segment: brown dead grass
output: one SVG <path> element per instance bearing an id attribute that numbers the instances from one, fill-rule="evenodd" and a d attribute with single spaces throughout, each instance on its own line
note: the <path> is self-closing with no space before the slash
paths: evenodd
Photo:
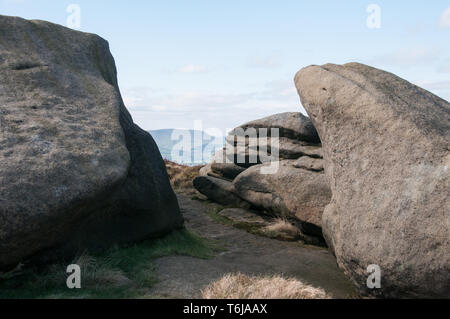
<path id="1" fill-rule="evenodd" d="M 279 218 L 274 220 L 268 226 L 264 227 L 263 232 L 266 235 L 270 237 L 279 238 L 289 240 L 294 240 L 300 237 L 301 234 L 299 229 L 292 224 L 288 221 L 284 219 Z"/>
<path id="2" fill-rule="evenodd" d="M 322 289 L 307 285 L 296 279 L 290 278 L 284 278 L 280 276 L 273 276 L 261 277 L 255 276 L 251 277 L 239 273 L 237 274 L 230 274 L 226 275 L 221 279 L 209 285 L 206 289 L 202 291 L 202 298 L 205 299 L 330 299 L 331 297 Z"/>
<path id="3" fill-rule="evenodd" d="M 166 160 L 165 159 L 165 163 L 172 187 L 176 190 L 190 193 L 195 194 L 197 193 L 193 186 L 193 180 L 200 174 L 199 171 L 204 166 L 192 166 L 194 167 L 182 165 Z"/>

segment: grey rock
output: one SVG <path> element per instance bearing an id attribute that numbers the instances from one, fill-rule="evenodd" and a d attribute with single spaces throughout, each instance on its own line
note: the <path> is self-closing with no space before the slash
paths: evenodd
<path id="1" fill-rule="evenodd" d="M 286 137 L 295 140 L 303 141 L 315 144 L 320 144 L 320 139 L 314 126 L 310 119 L 300 113 L 292 112 L 291 113 L 287 112 L 287 113 L 276 114 L 268 117 L 250 122 L 240 126 L 239 128 L 246 130 L 249 128 L 261 129 L 259 128 L 267 128 L 269 136 L 272 128 L 279 129 L 280 137 Z M 236 129 L 229 134 L 234 136 L 236 133 Z"/>
<path id="2" fill-rule="evenodd" d="M 213 162 L 209 164 L 204 166 L 200 169 L 199 176 L 209 176 L 221 179 L 224 179 L 228 181 L 231 181 L 238 175 L 247 168 L 244 168 L 232 163 L 217 163 L 213 161 Z"/>
<path id="3" fill-rule="evenodd" d="M 323 216 L 323 231 L 327 241 L 335 254 L 339 265 L 362 291 L 384 297 L 399 297 L 450 298 L 450 141 L 450 103 L 390 73 L 357 63 L 351 63 L 342 66 L 330 64 L 305 68 L 296 75 L 295 81 L 303 104 L 319 132 L 323 145 L 326 175 L 330 181 L 333 197 Z M 368 290 L 366 284 L 368 276 L 367 267 L 373 264 L 380 266 L 382 273 L 381 289 Z"/>
<path id="4" fill-rule="evenodd" d="M 236 144 L 227 143 L 224 149 L 218 152 L 214 155 L 212 159 L 212 163 L 221 164 L 234 164 L 244 169 L 256 165 L 263 163 L 263 161 L 268 161 L 268 159 L 264 157 L 260 156 L 260 154 L 257 147 L 241 144 L 236 143 Z"/>
<path id="5" fill-rule="evenodd" d="M 249 208 L 251 205 L 240 198 L 234 194 L 234 188 L 233 184 L 229 181 L 209 176 L 200 176 L 195 178 L 193 183 L 195 188 L 209 199 L 226 206 L 233 206 L 241 208 Z"/>
<path id="6" fill-rule="evenodd" d="M 117 83 L 115 64 L 106 41 L 95 35 L 78 32 L 43 21 L 28 21 L 20 18 L 0 16 L 0 230 L 0 269 L 6 269 L 27 260 L 32 256 L 37 260 L 46 260 L 61 255 L 68 256 L 89 248 L 100 249 L 113 245 L 133 242 L 160 235 L 182 226 L 183 221 L 160 154 L 151 136 L 134 124 L 122 101 Z"/>
<path id="7" fill-rule="evenodd" d="M 297 159 L 303 156 L 307 156 L 315 158 L 323 158 L 322 150 L 320 146 L 305 145 L 298 141 L 293 140 L 286 138 L 279 138 L 279 147 L 277 152 L 280 159 Z M 274 147 L 269 147 L 269 152 L 274 155 Z"/>
<path id="8" fill-rule="evenodd" d="M 296 168 L 294 167 L 295 161 L 289 160 L 279 161 L 279 168 L 275 174 L 263 174 L 260 169 L 271 164 L 264 164 L 251 167 L 236 178 L 233 182 L 236 194 L 248 202 L 259 208 L 266 210 L 281 218 L 295 218 L 302 223 L 302 231 L 306 234 L 321 236 L 321 228 L 322 214 L 325 206 L 329 204 L 331 197 L 331 191 L 329 187 L 324 174 Z"/>
<path id="9" fill-rule="evenodd" d="M 269 222 L 267 221 L 256 213 L 245 209 L 239 208 L 229 208 L 223 210 L 219 212 L 219 215 L 225 217 L 230 220 L 237 224 L 243 224 L 251 226 L 261 227 L 269 225 Z"/>
<path id="10" fill-rule="evenodd" d="M 245 168 L 282 159 L 296 159 L 304 155 L 318 157 L 322 157 L 319 137 L 310 119 L 300 113 L 281 113 L 258 120 L 247 123 L 234 129 L 227 138 L 225 150 L 220 162 L 229 163 L 234 163 Z M 279 135 L 275 140 L 271 135 L 271 129 L 279 129 Z M 260 129 L 266 129 L 263 136 Z"/>
<path id="11" fill-rule="evenodd" d="M 228 163 L 212 163 L 211 165 L 211 169 L 212 173 L 214 173 L 224 178 L 231 180 L 235 179 L 238 175 L 245 171 L 247 169 L 232 163 L 226 164 Z"/>
<path id="12" fill-rule="evenodd" d="M 225 178 L 225 177 L 213 171 L 211 167 L 213 166 L 210 164 L 208 164 L 200 169 L 199 176 L 209 176 L 217 178 L 222 179 L 229 181 L 232 181 L 228 178 Z"/>
<path id="13" fill-rule="evenodd" d="M 203 166 L 200 170 L 199 172 L 199 176 L 211 176 L 208 174 L 212 173 L 212 167 L 211 169 L 212 164 L 210 164 Z"/>
<path id="14" fill-rule="evenodd" d="M 315 158 L 323 158 L 322 147 L 318 145 L 310 145 L 304 142 L 282 137 L 276 140 L 269 137 L 264 143 L 261 139 L 257 138 L 238 139 L 233 142 L 228 141 L 225 148 L 214 155 L 212 159 L 212 163 L 223 164 L 227 164 L 231 168 L 234 164 L 245 169 L 256 165 L 273 162 L 286 159 L 297 159 L 303 156 L 307 156 Z"/>
<path id="15" fill-rule="evenodd" d="M 320 172 L 324 171 L 324 166 L 323 159 L 313 158 L 306 156 L 299 158 L 294 164 L 293 164 L 295 168 L 299 168 L 317 172 Z"/>

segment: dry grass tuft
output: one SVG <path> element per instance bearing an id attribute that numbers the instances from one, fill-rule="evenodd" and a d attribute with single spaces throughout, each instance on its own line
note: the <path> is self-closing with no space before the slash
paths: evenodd
<path id="1" fill-rule="evenodd" d="M 182 165 L 166 160 L 165 159 L 165 163 L 172 187 L 176 190 L 190 191 L 191 192 L 196 193 L 196 192 L 193 186 L 193 180 L 198 176 L 200 169 L 204 166 L 188 166 Z"/>
<path id="2" fill-rule="evenodd" d="M 284 278 L 280 276 L 259 277 L 257 276 L 250 277 L 239 273 L 237 274 L 230 274 L 226 275 L 221 279 L 209 285 L 206 289 L 202 291 L 202 298 L 207 299 L 330 299 L 331 297 L 322 289 L 307 285 L 293 278 Z"/>
<path id="3" fill-rule="evenodd" d="M 275 219 L 270 225 L 266 226 L 263 230 L 264 233 L 270 237 L 279 238 L 283 239 L 284 238 L 287 240 L 294 240 L 299 238 L 301 234 L 299 229 L 292 224 L 288 221 L 283 219 Z"/>

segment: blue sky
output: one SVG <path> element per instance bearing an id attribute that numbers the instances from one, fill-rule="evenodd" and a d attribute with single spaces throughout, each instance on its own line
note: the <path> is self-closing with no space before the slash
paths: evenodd
<path id="1" fill-rule="evenodd" d="M 78 4 L 81 10 L 81 31 L 96 33 L 109 41 L 118 69 L 119 81 L 124 99 L 136 122 L 145 129 L 180 128 L 193 128 L 195 120 L 203 120 L 203 128 L 215 127 L 224 130 L 257 118 L 285 111 L 303 111 L 292 79 L 299 69 L 311 64 L 361 62 L 390 71 L 443 97 L 450 101 L 450 0 L 416 1 L 397 0 L 393 1 L 310 1 L 216 0 L 166 1 L 132 0 L 128 1 L 92 0 L 55 1 L 51 0 L 0 0 L 0 14 L 19 16 L 30 19 L 41 19 L 65 25 L 69 14 L 66 10 L 69 4 Z M 366 10 L 370 4 L 376 4 L 381 10 L 380 28 L 368 28 L 367 21 L 370 14 Z"/>

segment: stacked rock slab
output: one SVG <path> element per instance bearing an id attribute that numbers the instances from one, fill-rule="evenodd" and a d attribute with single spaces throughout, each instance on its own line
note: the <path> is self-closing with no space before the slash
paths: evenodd
<path id="1" fill-rule="evenodd" d="M 331 197 L 331 191 L 326 180 L 325 174 L 303 167 L 299 168 L 295 166 L 296 161 L 290 160 L 284 160 L 279 163 L 279 167 L 275 174 L 264 174 L 261 169 L 270 165 L 271 163 L 254 166 L 250 168 L 236 178 L 233 183 L 237 194 L 242 198 L 251 203 L 255 206 L 282 218 L 290 219 L 295 218 L 299 220 L 302 232 L 306 234 L 317 236 L 322 236 L 321 228 L 323 209 L 329 204 Z"/>
<path id="2" fill-rule="evenodd" d="M 240 197 L 235 194 L 234 186 L 231 181 L 210 176 L 199 176 L 194 180 L 193 184 L 196 189 L 204 195 L 210 199 L 216 202 L 226 206 L 231 206 L 244 208 L 249 206 L 249 204 L 241 199 Z"/>
<path id="3" fill-rule="evenodd" d="M 331 192 L 325 179 L 320 138 L 310 119 L 300 113 L 283 113 L 247 123 L 233 130 L 228 137 L 226 147 L 213 156 L 212 163 L 201 169 L 201 176 L 194 183 L 195 187 L 210 199 L 222 202 L 227 201 L 224 192 L 232 192 L 237 197 L 253 207 L 277 217 L 294 220 L 305 234 L 321 237 L 321 224 L 323 209 L 329 202 L 331 198 Z M 221 190 L 212 193 L 208 184 L 214 184 L 214 188 Z M 227 202 L 233 206 L 235 200 Z M 278 133 L 277 139 L 271 134 Z"/>
<path id="4" fill-rule="evenodd" d="M 450 103 L 390 73 L 357 63 L 343 65 L 309 66 L 296 75 L 295 81 L 303 104 L 319 132 L 323 145 L 326 173 L 332 189 L 332 200 L 323 215 L 323 230 L 326 240 L 336 256 L 339 265 L 361 290 L 378 296 L 399 297 L 450 298 L 450 288 Z M 367 285 L 368 274 L 367 269 L 371 264 L 372 270 L 381 269 L 381 289 L 369 289 Z"/>
<path id="5" fill-rule="evenodd" d="M 115 64 L 106 41 L 95 35 L 78 32 L 43 21 L 28 21 L 20 18 L 0 16 L 0 269 L 7 269 L 28 261 L 31 256 L 36 263 L 62 256 L 71 256 L 88 248 L 101 249 L 113 245 L 133 242 L 160 235 L 184 225 L 176 197 L 172 189 L 159 151 L 151 136 L 135 125 L 124 105 L 117 84 Z"/>

